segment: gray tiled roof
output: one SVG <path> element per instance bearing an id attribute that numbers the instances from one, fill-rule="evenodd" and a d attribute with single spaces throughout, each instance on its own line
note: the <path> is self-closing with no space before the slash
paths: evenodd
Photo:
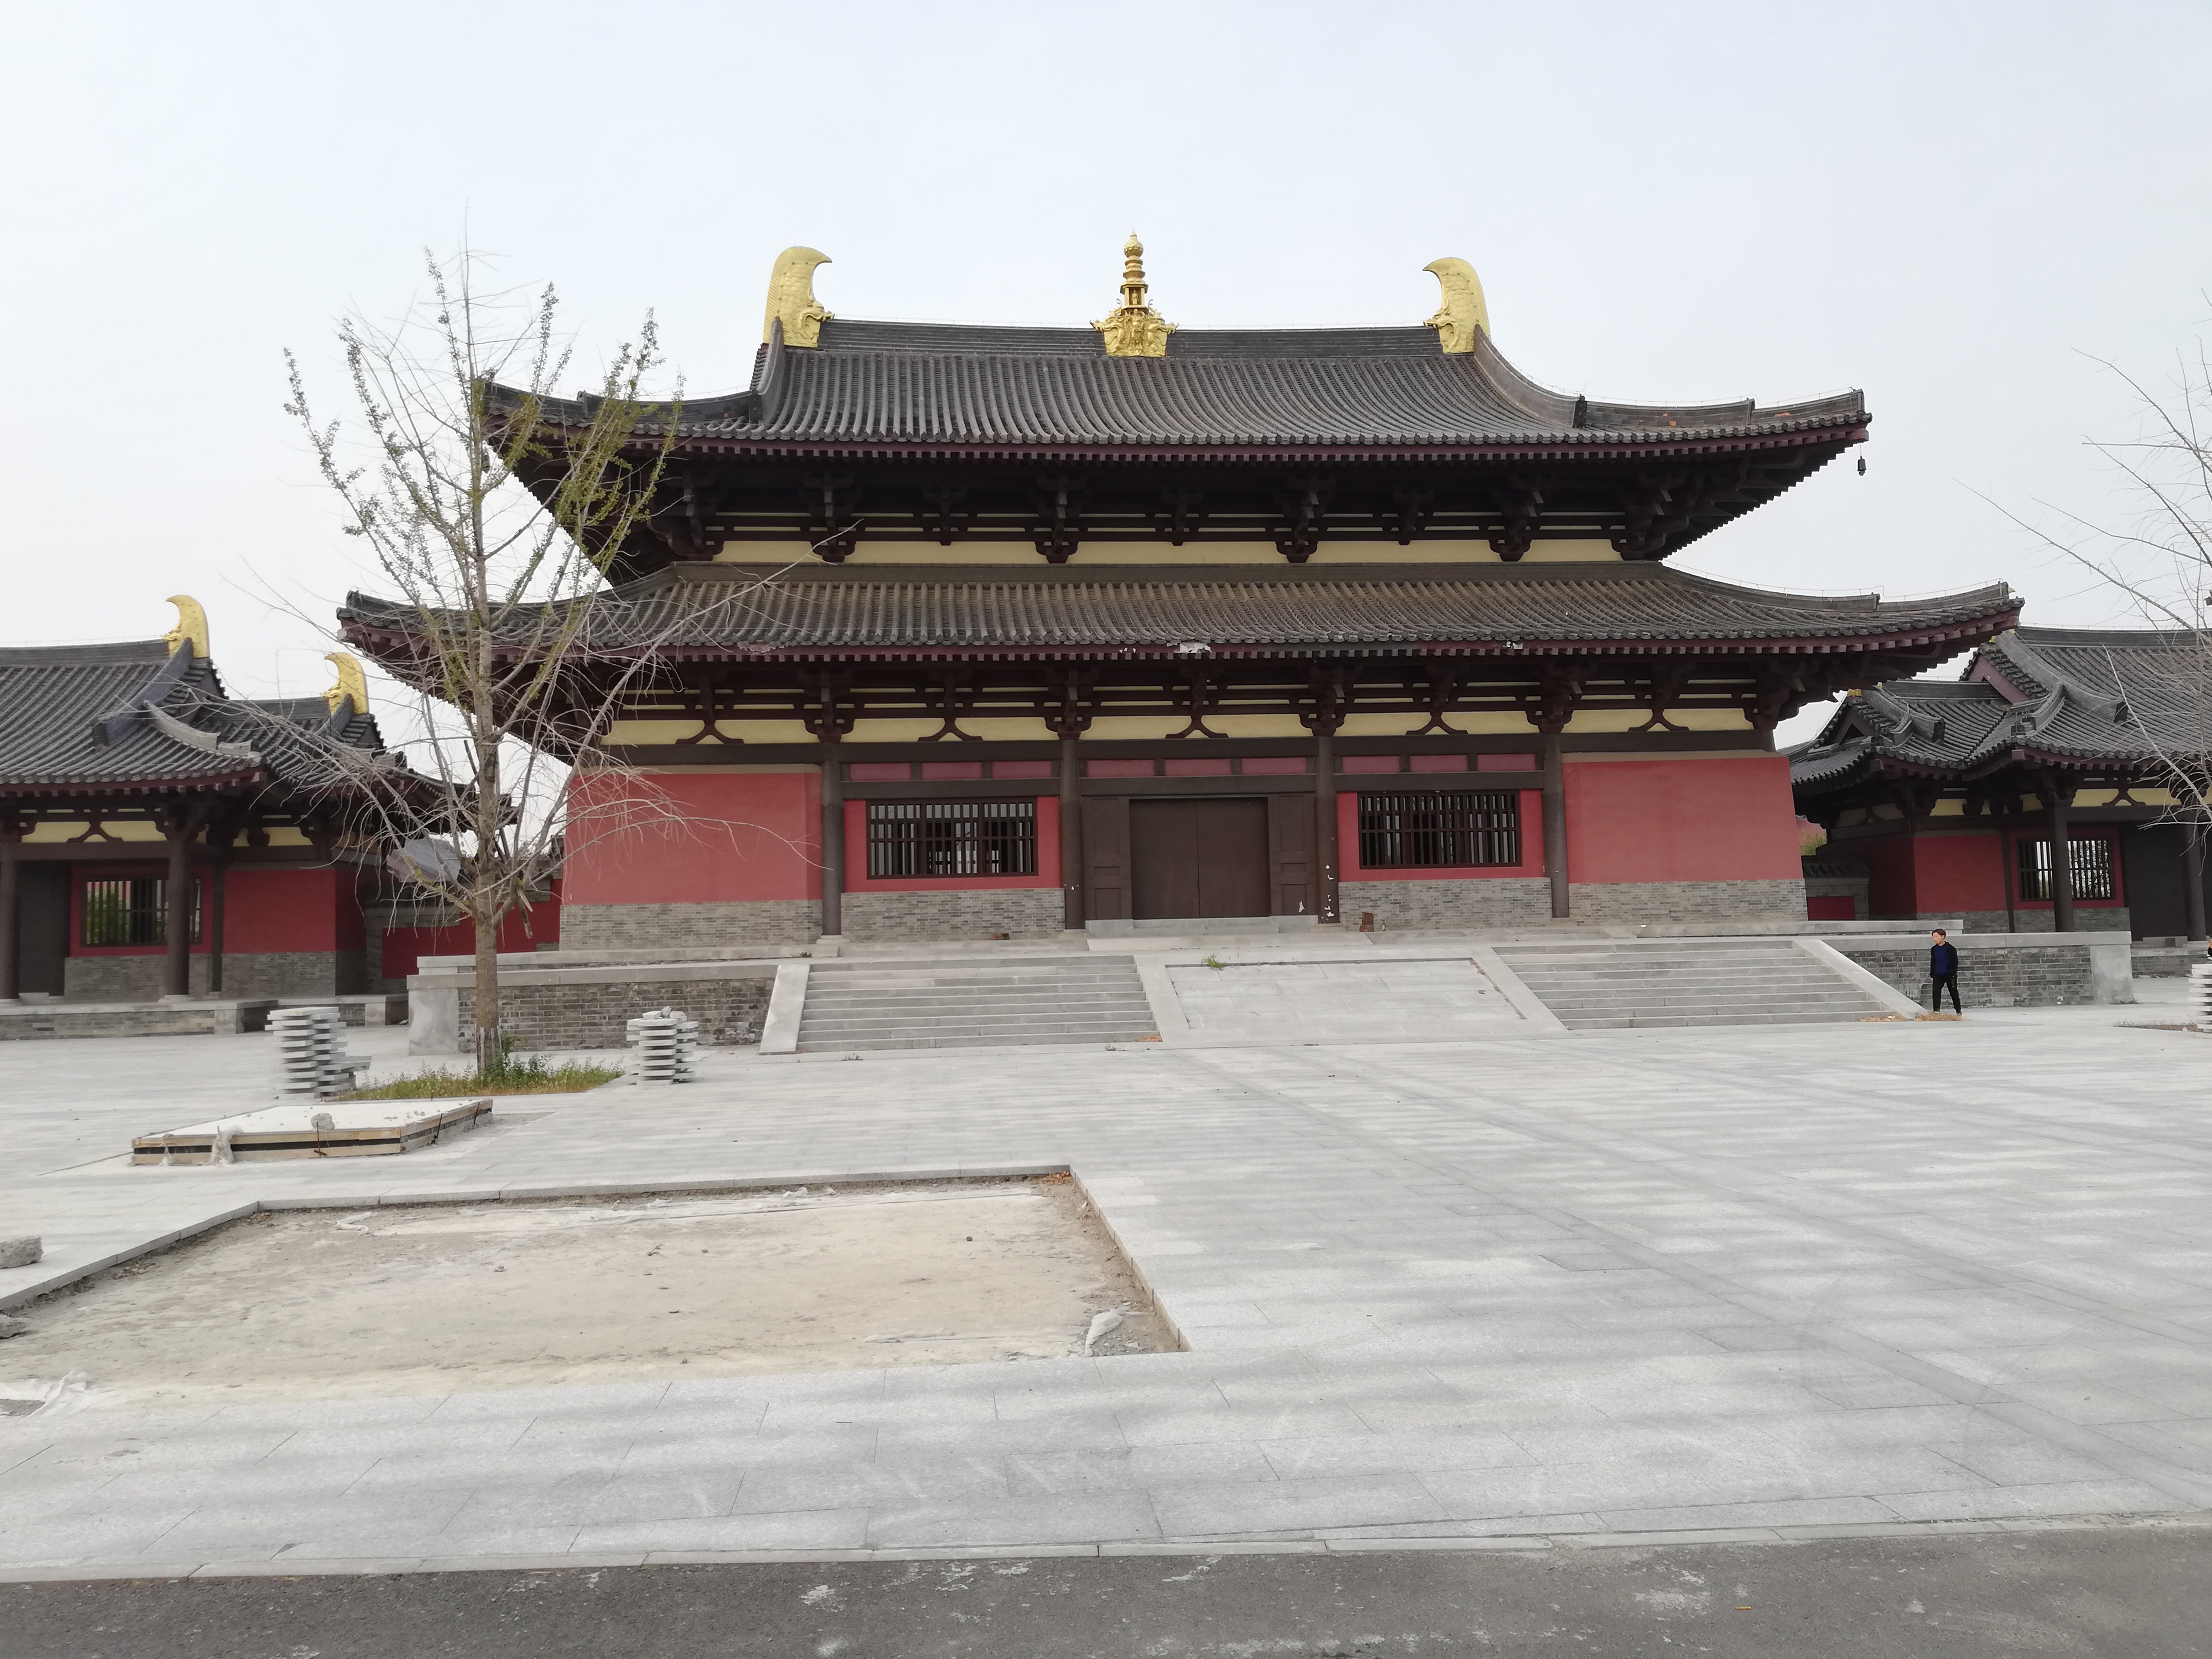
<path id="1" fill-rule="evenodd" d="M 165 641 L 158 640 L 92 645 L 0 648 L 0 793 L 82 787 L 89 790 L 209 789 L 274 784 L 311 785 L 329 772 L 317 745 L 325 736 L 373 752 L 382 747 L 374 719 L 357 714 L 334 729 L 321 698 L 257 702 L 228 698 L 210 660 L 173 654 Z"/>
<path id="2" fill-rule="evenodd" d="M 805 566 L 763 582 L 731 566 L 681 566 L 616 589 L 598 601 L 586 640 L 593 649 L 653 650 L 672 659 L 724 654 L 846 659 L 953 653 L 1007 657 L 1131 657 L 1173 654 L 1180 645 L 1203 644 L 1218 654 L 1355 656 L 1520 647 L 1659 651 L 1792 642 L 1832 649 L 1983 638 L 2010 619 L 2017 603 L 2003 586 L 1931 599 L 1889 604 L 1875 596 L 1808 597 L 1733 586 L 1650 563 L 1583 566 L 1366 567 L 1328 571 L 1271 567 L 1152 568 L 1136 579 L 1126 568 Z M 349 636 L 370 650 L 404 636 L 416 625 L 410 608 L 356 593 L 341 613 Z"/>
<path id="3" fill-rule="evenodd" d="M 1883 770 L 1930 778 L 1978 776 L 2011 764 L 2156 767 L 2158 751 L 2199 756 L 2212 746 L 2212 716 L 2197 641 L 2187 633 L 2016 628 L 2002 634 L 1978 651 L 1960 682 L 1892 681 L 1846 702 L 1817 738 L 1791 751 L 1793 782 L 1799 787 L 1826 793 Z"/>
<path id="4" fill-rule="evenodd" d="M 1729 404 L 1668 408 L 1580 399 L 1547 390 L 1523 377 L 1482 337 L 1474 352 L 1447 356 L 1429 328 L 1177 331 L 1161 358 L 1109 358 L 1094 330 L 899 324 L 838 319 L 823 324 L 818 349 L 762 348 L 750 389 L 684 404 L 677 428 L 683 437 L 769 442 L 1196 448 L 1250 447 L 1480 448 L 1500 446 L 1640 447 L 1685 441 L 1756 440 L 1865 422 L 1863 398 L 1856 392 L 1783 405 Z M 549 402 L 552 419 L 581 420 L 594 400 Z"/>

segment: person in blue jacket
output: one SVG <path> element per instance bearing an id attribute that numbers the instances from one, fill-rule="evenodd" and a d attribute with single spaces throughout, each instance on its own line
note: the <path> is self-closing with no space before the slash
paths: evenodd
<path id="1" fill-rule="evenodd" d="M 1948 943 L 1946 930 L 1937 928 L 1931 933 L 1930 972 L 1932 985 L 1931 1004 L 1935 1012 L 1940 1012 L 1944 989 L 1948 988 L 1955 1013 L 1963 1014 L 1957 984 L 1959 958 L 1956 948 Z"/>

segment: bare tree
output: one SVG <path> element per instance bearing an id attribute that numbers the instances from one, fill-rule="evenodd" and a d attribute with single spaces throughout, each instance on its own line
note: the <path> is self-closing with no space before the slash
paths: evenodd
<path id="1" fill-rule="evenodd" d="M 473 926 L 477 1058 L 480 1072 L 500 1068 L 497 942 L 501 921 L 529 902 L 580 842 L 665 814 L 645 781 L 571 777 L 571 767 L 623 773 L 591 744 L 641 677 L 654 672 L 654 641 L 630 639 L 608 649 L 593 624 L 611 560 L 650 515 L 676 427 L 674 403 L 646 398 L 644 383 L 664 366 L 651 316 L 599 375 L 599 392 L 550 419 L 545 404 L 570 373 L 572 349 L 556 331 L 556 295 L 480 292 L 481 262 L 467 251 L 449 260 L 426 255 L 429 297 L 389 325 L 350 315 L 337 325 L 358 427 L 350 434 L 312 413 L 300 362 L 288 351 L 291 415 L 307 434 L 323 478 L 343 502 L 346 533 L 361 538 L 390 592 L 398 643 L 378 653 L 417 697 L 413 775 L 343 744 L 326 744 L 330 765 L 374 805 L 379 834 L 402 845 L 434 833 L 450 837 L 451 852 L 415 860 L 411 878 Z"/>
<path id="2" fill-rule="evenodd" d="M 2172 635 L 2173 647 L 2160 655 L 2171 665 L 2170 679 L 2151 700 L 2132 694 L 2117 662 L 2107 662 L 2116 716 L 2139 733 L 2176 805 L 2168 816 L 2189 828 L 2193 844 L 2212 823 L 2212 356 L 2202 341 L 2178 357 L 2171 385 L 2158 389 L 2112 363 L 2097 360 L 2130 390 L 2137 408 L 2136 433 L 2124 440 L 2089 440 L 2090 447 L 2112 465 L 2133 507 L 2122 521 L 2110 526 L 2045 503 L 2042 522 L 2000 507 L 2029 533 L 2124 597 L 2143 626 Z"/>

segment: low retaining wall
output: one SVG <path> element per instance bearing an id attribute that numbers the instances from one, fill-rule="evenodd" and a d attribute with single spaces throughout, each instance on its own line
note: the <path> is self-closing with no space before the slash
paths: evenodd
<path id="1" fill-rule="evenodd" d="M 699 1021 L 701 1041 L 720 1047 L 757 1042 L 763 1027 L 778 960 L 753 960 L 544 969 L 527 968 L 501 969 L 499 981 L 500 1024 L 514 1048 L 526 1050 L 610 1049 L 626 1046 L 628 1020 L 652 1009 L 672 1006 Z M 474 970 L 454 969 L 418 974 L 410 978 L 410 1054 L 461 1054 L 474 1043 L 476 1001 Z"/>
<path id="2" fill-rule="evenodd" d="M 2133 1003 L 2132 939 L 2125 933 L 1976 934 L 1968 931 L 1951 938 L 1960 954 L 1958 984 L 1961 1000 L 1971 1007 Z M 1830 936 L 1827 944 L 1925 1007 L 1929 1006 L 1929 940 L 1925 933 Z"/>
<path id="3" fill-rule="evenodd" d="M 0 1041 L 86 1037 L 230 1034 L 264 1029 L 268 1013 L 276 1005 L 273 1000 L 161 1003 L 72 1003 L 58 1000 L 0 1007 Z"/>
<path id="4" fill-rule="evenodd" d="M 251 1033 L 265 1030 L 270 1012 L 279 1006 L 338 1006 L 343 1024 L 355 1026 L 400 1024 L 407 1022 L 407 999 L 404 994 L 368 994 L 340 997 L 230 998 L 178 1003 L 155 1001 L 108 1003 L 36 1000 L 15 1006 L 0 1006 L 0 1040 L 76 1037 Z"/>

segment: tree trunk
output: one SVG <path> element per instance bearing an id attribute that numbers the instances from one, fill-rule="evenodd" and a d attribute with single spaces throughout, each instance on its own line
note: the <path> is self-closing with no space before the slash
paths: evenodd
<path id="1" fill-rule="evenodd" d="M 497 955 L 497 917 L 479 915 L 472 918 L 475 932 L 474 1006 L 475 1009 L 475 1059 L 479 1075 L 488 1075 L 499 1070 L 502 1059 L 500 1024 Z"/>

